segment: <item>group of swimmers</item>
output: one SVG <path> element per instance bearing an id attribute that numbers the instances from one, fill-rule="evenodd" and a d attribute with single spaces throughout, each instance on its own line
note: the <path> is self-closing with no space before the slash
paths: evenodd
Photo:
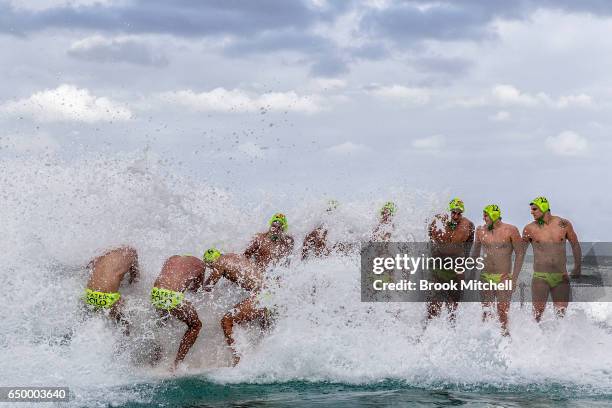
<path id="1" fill-rule="evenodd" d="M 287 233 L 288 223 L 285 214 L 277 213 L 271 217 L 267 231 L 256 234 L 242 254 L 222 253 L 216 248 L 206 250 L 202 258 L 189 255 L 175 255 L 166 260 L 150 292 L 150 300 L 162 323 L 172 316 L 188 326 L 181 340 L 173 366 L 174 369 L 182 362 L 197 338 L 202 326 L 195 307 L 185 298 L 185 292 L 202 290 L 208 293 L 222 277 L 249 292 L 248 296 L 236 305 L 222 317 L 220 324 L 236 365 L 240 358 L 234 346 L 233 325 L 258 321 L 263 330 L 270 326 L 274 312 L 261 301 L 266 289 L 265 273 L 271 266 L 287 264 L 294 249 L 294 238 Z M 522 236 L 515 226 L 502 222 L 500 207 L 494 204 L 486 206 L 483 211 L 484 225 L 477 228 L 463 215 L 465 208 L 463 201 L 457 198 L 450 201 L 447 213 L 437 214 L 429 226 L 430 242 L 444 244 L 472 244 L 470 256 L 475 257 L 484 251 L 485 267 L 480 278 L 495 283 L 511 280 L 516 283 L 523 261 L 527 244 L 532 243 L 534 250 L 534 272 L 532 282 L 534 317 L 539 322 L 544 311 L 548 295 L 551 294 L 557 313 L 562 316 L 567 306 L 569 282 L 565 264 L 565 241 L 569 241 L 572 247 L 575 265 L 571 276 L 579 277 L 581 252 L 577 237 L 570 222 L 562 218 L 551 214 L 548 199 L 539 196 L 529 204 L 534 221 L 524 228 Z M 104 310 L 123 327 L 124 333 L 129 334 L 129 324 L 122 310 L 124 300 L 119 292 L 120 283 L 126 275 L 130 284 L 139 279 L 138 254 L 132 247 L 121 247 L 106 252 L 89 263 L 91 274 L 85 290 L 84 302 L 94 311 Z M 349 253 L 359 249 L 359 244 L 347 242 L 329 242 L 327 223 L 321 223 L 305 236 L 302 247 L 302 259 L 327 256 L 333 253 Z M 483 295 L 484 319 L 490 317 L 490 308 L 497 300 L 497 310 L 503 333 L 507 334 L 507 318 L 511 291 L 485 291 Z M 390 242 L 395 228 L 393 221 L 397 208 L 393 202 L 388 202 L 381 208 L 379 220 L 369 239 L 374 242 Z M 460 291 L 450 291 L 444 299 L 430 299 L 427 308 L 428 320 L 439 315 L 444 303 L 453 319 L 461 295 Z M 442 270 L 434 272 L 434 281 L 445 282 L 460 280 L 464 276 L 452 270 Z M 327 212 L 336 211 L 337 202 L 331 200 Z M 557 244 L 552 251 L 546 244 Z"/>

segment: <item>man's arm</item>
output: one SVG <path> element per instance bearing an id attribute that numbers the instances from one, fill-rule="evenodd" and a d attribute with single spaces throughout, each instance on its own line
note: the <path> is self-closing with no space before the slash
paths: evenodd
<path id="1" fill-rule="evenodd" d="M 202 284 L 203 289 L 209 293 L 212 289 L 218 282 L 223 275 L 217 268 L 209 268 L 212 270 L 208 278 L 206 278 Z M 202 274 L 204 274 L 206 267 L 205 268 Z"/>
<path id="2" fill-rule="evenodd" d="M 443 215 L 437 214 L 432 221 L 429 226 L 428 233 L 429 231 L 429 237 L 432 242 L 441 243 L 446 243 L 450 241 L 450 236 L 448 228 L 446 224 L 447 220 Z M 438 228 L 439 227 L 438 223 L 442 223 L 442 229 Z"/>
<path id="3" fill-rule="evenodd" d="M 581 247 L 577 235 L 574 230 L 572 225 L 569 221 L 565 220 L 566 224 L 566 230 L 567 228 L 566 237 L 569 242 L 571 246 L 574 259 L 574 268 L 571 274 L 572 277 L 576 278 L 581 276 L 581 262 L 582 254 Z"/>
<path id="4" fill-rule="evenodd" d="M 472 238 L 474 233 L 473 224 L 470 222 L 461 222 L 455 230 L 451 232 L 450 237 L 450 243 L 464 243 L 470 241 L 470 238 Z"/>
<path id="5" fill-rule="evenodd" d="M 528 245 L 522 238 L 517 228 L 513 228 L 511 235 L 511 241 L 515 254 L 514 269 L 513 267 L 512 280 L 514 284 L 517 282 L 524 260 L 526 249 Z M 516 286 L 513 284 L 513 288 Z"/>
<path id="6" fill-rule="evenodd" d="M 260 245 L 260 242 L 259 235 L 256 235 L 246 249 L 245 248 L 244 254 L 247 258 L 251 258 L 258 250 Z"/>

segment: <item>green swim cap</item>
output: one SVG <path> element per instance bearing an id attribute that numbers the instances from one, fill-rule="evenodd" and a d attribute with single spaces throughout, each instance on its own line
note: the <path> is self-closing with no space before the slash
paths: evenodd
<path id="1" fill-rule="evenodd" d="M 530 205 L 534 205 L 538 207 L 542 213 L 544 213 L 551 210 L 550 209 L 549 202 L 546 197 L 541 196 L 536 198 L 530 202 Z"/>
<path id="2" fill-rule="evenodd" d="M 288 227 L 288 224 L 287 219 L 285 215 L 281 213 L 275 213 L 271 218 L 269 222 L 270 227 L 273 223 L 277 221 L 281 223 L 283 230 L 283 231 L 287 231 Z"/>
<path id="3" fill-rule="evenodd" d="M 462 200 L 458 198 L 453 198 L 449 203 L 449 211 L 454 211 L 458 210 L 463 213 L 465 210 L 464 204 Z"/>
<path id="4" fill-rule="evenodd" d="M 203 256 L 203 260 L 207 262 L 215 262 L 221 255 L 220 251 L 215 248 L 208 248 L 210 249 L 206 250 Z"/>
<path id="5" fill-rule="evenodd" d="M 501 218 L 501 211 L 498 205 L 494 204 L 491 204 L 486 206 L 483 210 L 484 213 L 487 214 L 493 223 L 499 219 Z"/>
<path id="6" fill-rule="evenodd" d="M 383 214 L 385 210 L 389 210 L 389 212 L 391 215 L 395 214 L 396 210 L 397 210 L 396 205 L 391 201 L 389 201 L 385 203 L 381 209 L 380 212 L 381 216 Z"/>

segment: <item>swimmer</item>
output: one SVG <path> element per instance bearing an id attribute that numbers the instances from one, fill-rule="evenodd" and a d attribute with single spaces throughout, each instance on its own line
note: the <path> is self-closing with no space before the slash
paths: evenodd
<path id="1" fill-rule="evenodd" d="M 570 290 L 569 279 L 566 268 L 566 240 L 570 243 L 574 260 L 574 267 L 570 276 L 577 278 L 581 276 L 581 247 L 571 222 L 566 219 L 551 214 L 549 201 L 544 197 L 538 197 L 530 202 L 530 210 L 534 220 L 523 229 L 523 240 L 527 245 L 532 244 L 534 255 L 532 286 L 532 299 L 534 318 L 539 322 L 545 309 L 549 294 L 551 295 L 556 313 L 559 317 L 563 317 L 569 302 Z"/>
<path id="2" fill-rule="evenodd" d="M 102 255 L 95 258 L 88 264 L 91 274 L 86 286 L 84 298 L 85 303 L 94 311 L 107 311 L 109 316 L 118 323 L 122 325 L 125 334 L 129 336 L 129 324 L 122 312 L 124 301 L 119 291 L 120 283 L 127 274 L 128 278 L 128 284 L 132 284 L 138 281 L 139 277 L 139 271 L 138 258 L 136 250 L 127 246 L 110 250 Z"/>
<path id="3" fill-rule="evenodd" d="M 174 371 L 183 360 L 197 339 L 202 325 L 195 308 L 185 297 L 185 291 L 196 291 L 203 285 L 205 265 L 203 261 L 193 256 L 181 256 L 175 255 L 166 260 L 159 275 L 155 281 L 150 294 L 150 301 L 157 310 L 160 317 L 164 321 L 173 316 L 187 325 L 187 329 L 182 338 L 172 367 Z"/>
<path id="4" fill-rule="evenodd" d="M 524 257 L 524 247 L 519 230 L 515 226 L 502 221 L 500 206 L 491 203 L 483 209 L 483 220 L 485 224 L 476 228 L 475 240 L 470 257 L 474 258 L 479 257 L 483 249 L 484 268 L 481 272 L 480 279 L 484 282 L 498 284 L 511 279 L 513 290 L 517 284 Z M 491 317 L 491 308 L 496 307 L 503 335 L 508 335 L 508 313 L 512 291 L 498 290 L 482 290 L 481 295 L 483 310 L 483 321 Z M 512 262 L 513 251 L 515 255 L 514 266 Z"/>
<path id="5" fill-rule="evenodd" d="M 396 204 L 388 200 L 383 206 L 380 210 L 380 217 L 379 222 L 374 229 L 372 233 L 372 242 L 390 242 L 395 226 L 392 221 L 395 214 L 397 210 Z"/>

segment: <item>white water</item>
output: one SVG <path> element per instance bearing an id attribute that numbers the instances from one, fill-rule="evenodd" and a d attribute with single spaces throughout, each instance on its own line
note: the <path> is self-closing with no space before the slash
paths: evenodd
<path id="1" fill-rule="evenodd" d="M 199 254 L 213 244 L 226 252 L 241 251 L 254 233 L 266 228 L 266 221 L 276 210 L 286 213 L 299 250 L 304 235 L 324 217 L 325 199 L 318 197 L 298 200 L 289 208 L 276 208 L 273 196 L 252 206 L 236 193 L 174 175 L 152 158 L 134 157 L 85 159 L 69 164 L 48 157 L 37 160 L 7 160 L 0 165 L 0 263 L 0 279 L 4 301 L 0 313 L 0 385 L 30 385 L 69 386 L 77 396 L 73 404 L 118 403 L 139 398 L 138 391 L 129 388 L 135 383 L 151 383 L 170 376 L 167 371 L 185 326 L 175 322 L 165 328 L 155 327 L 148 292 L 165 259 L 174 254 Z M 414 340 L 420 334 L 424 310 L 423 304 L 376 304 L 360 302 L 359 259 L 335 257 L 303 263 L 295 259 L 290 268 L 271 271 L 282 278 L 283 286 L 274 294 L 274 302 L 280 305 L 281 314 L 273 333 L 262 338 L 255 329 L 237 328 L 238 347 L 245 357 L 237 368 L 228 368 L 230 357 L 219 327 L 220 317 L 245 294 L 223 280 L 211 294 L 190 295 L 190 300 L 197 306 L 204 328 L 179 375 L 201 374 L 220 382 L 265 382 L 299 380 L 325 380 L 353 383 L 368 383 L 390 378 L 424 386 L 441 383 L 515 385 L 558 383 L 605 393 L 612 392 L 612 335 L 606 327 L 612 324 L 612 309 L 607 304 L 572 306 L 566 319 L 556 321 L 549 312 L 541 327 L 533 322 L 529 309 L 514 305 L 511 314 L 512 341 L 501 338 L 495 322 L 481 324 L 479 304 L 461 304 L 455 329 L 442 319 L 432 322 L 419 343 Z M 82 319 L 79 299 L 88 276 L 82 266 L 104 249 L 128 243 L 138 250 L 143 278 L 137 285 L 122 289 L 134 330 L 127 344 L 120 333 L 103 318 Z M 425 221 L 440 203 L 437 196 L 400 191 L 366 201 L 343 201 L 334 220 L 330 220 L 331 238 L 362 239 L 371 231 L 379 205 L 391 198 L 398 204 L 396 240 L 423 239 Z M 136 363 L 134 356 L 145 352 L 154 341 L 164 347 L 164 361 L 155 370 Z"/>

